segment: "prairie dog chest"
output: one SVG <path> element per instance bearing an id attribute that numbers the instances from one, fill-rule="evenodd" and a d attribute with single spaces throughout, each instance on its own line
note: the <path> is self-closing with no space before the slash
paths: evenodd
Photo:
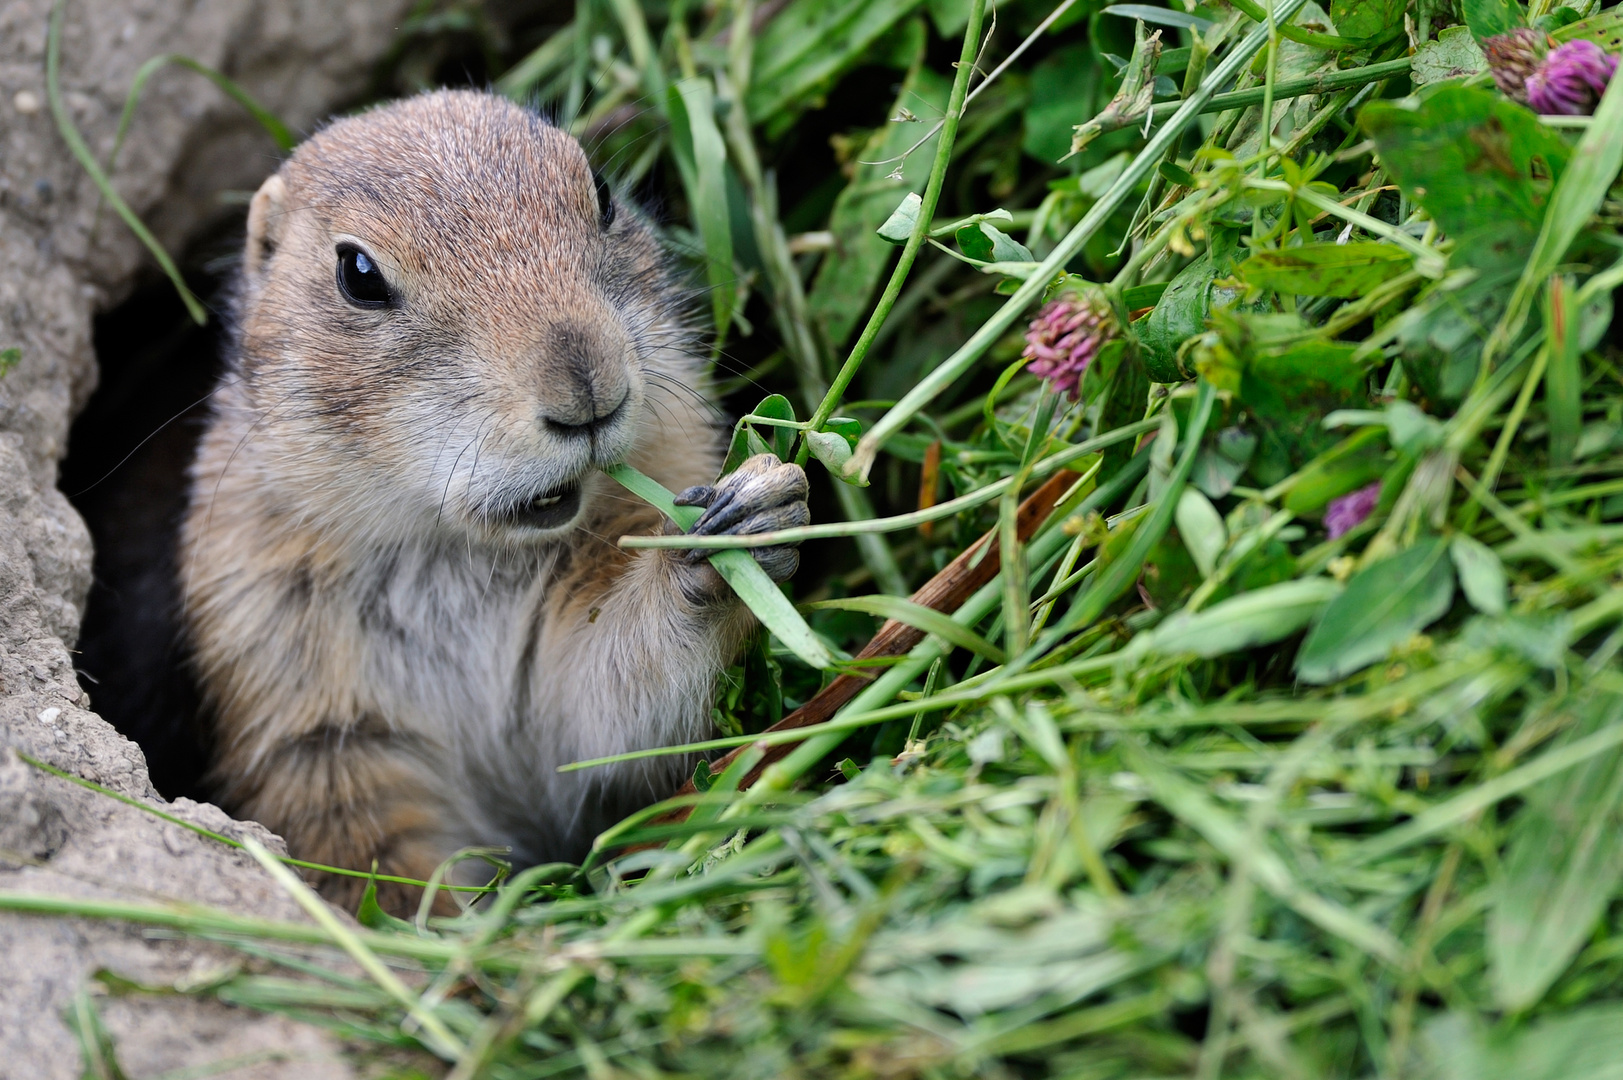
<path id="1" fill-rule="evenodd" d="M 559 554 L 542 550 L 520 557 L 462 545 L 449 545 L 439 548 L 407 548 L 378 554 L 357 569 L 346 602 L 353 606 L 360 642 L 362 692 L 387 716 L 449 750 L 473 739 L 476 743 L 497 737 L 500 729 L 512 723 L 533 663 L 525 648 L 542 624 L 547 587 L 552 583 Z"/>

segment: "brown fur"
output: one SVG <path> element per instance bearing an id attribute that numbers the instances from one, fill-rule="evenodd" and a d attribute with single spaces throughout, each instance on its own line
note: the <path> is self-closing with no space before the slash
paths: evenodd
<path id="1" fill-rule="evenodd" d="M 684 764 L 670 759 L 560 776 L 555 767 L 572 760 L 706 734 L 712 681 L 749 626 L 746 614 L 705 565 L 669 552 L 623 553 L 615 537 L 660 530 L 663 519 L 594 470 L 622 459 L 677 490 L 713 479 L 720 453 L 700 364 L 686 347 L 678 301 L 653 232 L 624 204 L 605 230 L 587 158 L 573 140 L 523 108 L 484 94 L 441 91 L 337 122 L 303 144 L 253 199 L 236 315 L 236 346 L 198 456 L 183 537 L 182 585 L 192 651 L 216 724 L 215 781 L 224 804 L 283 833 L 295 857 L 423 879 L 460 846 L 508 843 L 521 863 L 579 857 L 598 829 L 674 787 Z M 337 288 L 335 250 L 348 241 L 364 248 L 400 298 L 389 310 L 358 309 Z M 572 479 L 581 485 L 582 510 L 566 528 L 518 527 L 508 514 Z M 359 894 L 355 879 L 328 878 L 322 891 L 349 902 Z M 771 463 L 774 490 L 787 490 L 789 467 Z M 598 414 L 597 428 L 569 427 Z"/>

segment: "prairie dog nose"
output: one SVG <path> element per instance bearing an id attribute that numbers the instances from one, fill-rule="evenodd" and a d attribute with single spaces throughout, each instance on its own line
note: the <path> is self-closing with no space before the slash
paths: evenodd
<path id="1" fill-rule="evenodd" d="M 615 389 L 607 390 L 598 381 L 577 383 L 572 393 L 566 393 L 556 400 L 543 403 L 540 414 L 544 424 L 555 431 L 587 433 L 613 420 L 619 414 L 629 395 L 629 389 L 622 378 Z"/>
<path id="2" fill-rule="evenodd" d="M 599 336 L 569 329 L 555 331 L 549 358 L 541 373 L 540 416 L 546 427 L 561 433 L 587 433 L 611 421 L 621 410 L 630 394 L 629 372 L 624 349 Z"/>

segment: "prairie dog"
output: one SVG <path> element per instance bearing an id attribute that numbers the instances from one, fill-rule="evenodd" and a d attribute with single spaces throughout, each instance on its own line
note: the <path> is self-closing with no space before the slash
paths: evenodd
<path id="1" fill-rule="evenodd" d="M 297 858 L 423 879 L 462 846 L 509 844 L 519 865 L 580 857 L 600 829 L 673 789 L 685 764 L 670 757 L 563 775 L 555 767 L 574 760 L 705 736 L 714 680 L 751 627 L 749 614 L 703 560 L 672 550 L 620 551 L 617 536 L 675 528 L 597 471 L 623 460 L 708 509 L 693 531 L 751 533 L 807 522 L 805 473 L 764 454 L 715 483 L 722 452 L 702 363 L 689 349 L 681 301 L 651 227 L 594 174 L 579 144 L 532 112 L 492 95 L 457 90 L 418 96 L 331 124 L 302 145 L 253 196 L 234 311 L 233 348 L 197 458 L 182 536 L 181 587 L 189 642 L 215 730 L 212 781 L 223 804 L 280 832 Z M 797 568 L 793 547 L 759 548 L 755 555 L 778 581 Z M 319 887 L 337 901 L 358 897 L 357 879 L 328 876 Z"/>

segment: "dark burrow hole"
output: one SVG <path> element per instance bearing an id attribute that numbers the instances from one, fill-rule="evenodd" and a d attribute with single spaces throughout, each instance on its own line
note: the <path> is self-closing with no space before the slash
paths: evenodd
<path id="1" fill-rule="evenodd" d="M 194 324 L 169 281 L 161 279 L 141 284 L 125 302 L 95 319 L 94 342 L 100 373 L 99 387 L 73 425 L 58 485 L 87 522 L 94 544 L 93 580 L 75 658 L 80 680 L 98 713 L 143 748 L 153 783 L 165 797 L 201 797 L 206 751 L 197 717 L 197 695 L 183 660 L 177 614 L 176 534 L 186 503 L 186 473 L 207 415 L 207 399 L 219 370 L 221 322 L 218 309 L 205 327 Z M 191 289 L 206 300 L 219 293 L 222 279 L 198 272 L 188 277 Z"/>

